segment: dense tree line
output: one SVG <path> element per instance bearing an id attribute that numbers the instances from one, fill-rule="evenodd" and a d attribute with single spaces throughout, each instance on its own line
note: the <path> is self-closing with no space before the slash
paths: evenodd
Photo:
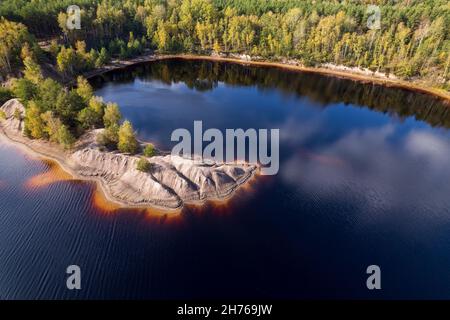
<path id="1" fill-rule="evenodd" d="M 13 80 L 11 89 L 0 89 L 0 103 L 12 97 L 18 97 L 26 106 L 25 132 L 30 138 L 51 140 L 69 148 L 86 130 L 104 127 L 104 133 L 98 137 L 98 142 L 106 147 L 130 153 L 140 152 L 132 125 L 127 121 L 122 122 L 119 107 L 114 104 L 106 104 L 92 94 L 92 89 L 86 79 L 78 77 L 75 88 L 67 89 L 56 81 L 43 76 L 41 67 L 50 61 L 65 78 L 71 79 L 89 70 L 103 66 L 113 57 L 127 58 L 142 54 L 148 49 L 164 52 L 212 54 L 243 54 L 274 60 L 294 59 L 304 65 L 318 65 L 324 63 L 340 64 L 395 74 L 400 77 L 424 79 L 436 86 L 450 88 L 450 7 L 447 0 L 380 0 L 374 1 L 274 0 L 132 0 L 3 0 L 0 4 L 0 76 L 17 75 L 19 69 L 24 77 Z M 203 64 L 198 73 L 188 69 L 183 73 L 170 73 L 172 77 L 186 77 L 186 73 L 197 76 L 186 80 L 189 85 L 199 90 L 207 90 L 216 84 L 218 78 L 231 82 L 244 83 L 251 80 L 248 76 L 260 76 L 253 70 L 245 78 L 234 79 L 238 73 Z M 290 77 L 288 72 L 278 76 L 273 75 L 264 79 L 268 84 L 280 86 L 289 78 L 289 87 L 296 86 L 298 91 L 317 96 L 317 91 L 309 88 L 310 81 L 302 81 L 301 76 Z M 81 30 L 67 29 L 67 6 L 76 4 L 81 8 Z M 369 13 L 366 5 L 374 3 L 381 8 L 381 29 L 368 29 Z M 367 95 L 387 102 L 385 106 L 397 106 L 397 100 L 406 98 L 399 93 L 392 101 L 376 88 L 375 94 Z M 43 52 L 35 37 L 53 39 Z M 400 114 L 410 114 L 411 110 L 400 104 L 394 110 Z M 349 87 L 335 88 L 344 98 L 349 96 Z M 329 99 L 333 94 L 326 90 L 314 99 Z M 160 72 L 163 80 L 174 81 L 168 73 Z M 374 101 L 363 103 L 373 108 Z M 153 155 L 153 149 L 145 152 Z M 375 90 L 368 86 L 364 90 Z M 362 92 L 359 97 L 367 96 Z"/>
<path id="2" fill-rule="evenodd" d="M 85 41 L 87 47 L 95 49 L 88 53 L 94 57 L 85 56 L 87 67 L 98 66 L 105 62 L 112 55 L 127 57 L 141 53 L 146 48 L 158 49 L 163 52 L 192 52 L 196 53 L 225 52 L 244 53 L 270 59 L 294 58 L 306 65 L 314 65 L 327 62 L 365 68 L 394 74 L 401 77 L 418 77 L 431 79 L 437 84 L 445 85 L 450 76 L 450 6 L 447 0 L 380 0 L 373 2 L 381 7 L 381 30 L 372 30 L 367 27 L 369 1 L 277 0 L 94 0 L 49 1 L 35 0 L 32 5 L 26 0 L 4 0 L 0 6 L 0 14 L 8 18 L 22 22 L 35 32 L 39 30 L 56 34 L 59 26 L 64 35 L 65 46 L 59 59 L 70 61 L 62 64 L 63 71 L 70 73 L 77 63 L 68 58 L 68 46 L 75 47 L 77 41 Z M 82 9 L 82 30 L 68 30 L 65 24 L 67 17 L 65 10 L 69 4 L 78 4 Z M 97 60 L 103 47 L 103 58 Z"/>
<path id="3" fill-rule="evenodd" d="M 0 16 L 6 17 L 8 19 L 14 21 L 22 22 L 26 24 L 30 31 L 38 37 L 43 38 L 53 35 L 58 34 L 60 30 L 58 23 L 57 17 L 60 12 L 65 12 L 68 6 L 71 5 L 76 4 L 80 6 L 91 6 L 94 1 L 86 0 L 32 0 L 2 0 L 0 4 Z"/>
<path id="4" fill-rule="evenodd" d="M 93 95 L 93 89 L 86 79 L 80 76 L 77 79 L 77 85 L 69 90 L 51 78 L 44 78 L 39 65 L 32 56 L 28 55 L 23 59 L 24 69 L 24 77 L 14 80 L 11 87 L 13 96 L 18 97 L 25 106 L 26 110 L 24 121 L 24 134 L 33 139 L 43 139 L 60 144 L 66 148 L 70 148 L 85 131 L 97 128 L 105 128 L 104 132 L 98 138 L 99 143 L 111 149 L 118 149 L 122 152 L 131 153 L 139 152 L 138 145 L 132 125 L 127 121 L 120 125 L 121 115 L 117 104 L 111 103 L 105 104 L 102 99 Z"/>
<path id="5" fill-rule="evenodd" d="M 33 37 L 28 31 L 25 25 L 9 21 L 2 17 L 0 17 L 0 75 L 10 73 L 19 65 L 21 64 L 21 53 L 25 51 L 31 52 L 33 50 L 38 50 Z M 34 45 L 33 49 L 29 48 Z"/>

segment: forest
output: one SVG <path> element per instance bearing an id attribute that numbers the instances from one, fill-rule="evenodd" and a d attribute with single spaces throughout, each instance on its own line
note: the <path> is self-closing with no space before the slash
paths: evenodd
<path id="1" fill-rule="evenodd" d="M 63 140 L 63 145 L 70 145 L 69 133 L 75 137 L 88 128 L 104 125 L 110 129 L 104 139 L 105 144 L 119 144 L 119 121 L 115 115 L 113 121 L 103 120 L 109 108 L 96 98 L 77 91 L 66 89 L 53 80 L 43 77 L 48 65 L 53 65 L 63 80 L 74 79 L 83 73 L 106 64 L 113 58 L 124 59 L 140 55 L 146 52 L 208 54 L 245 54 L 264 60 L 278 61 L 293 60 L 304 66 L 319 66 L 325 63 L 368 69 L 394 75 L 402 79 L 421 80 L 433 87 L 450 90 L 450 2 L 446 0 L 378 0 L 367 1 L 353 0 L 341 1 L 307 0 L 54 0 L 2 0 L 0 4 L 0 75 L 3 80 L 13 76 L 21 78 L 12 80 L 12 90 L 1 88 L 0 103 L 13 96 L 22 98 L 31 114 L 35 113 L 36 117 L 27 116 L 27 132 L 31 137 Z M 81 29 L 67 28 L 67 8 L 70 4 L 80 7 Z M 380 10 L 380 28 L 370 28 L 368 22 L 374 13 L 367 9 L 369 5 L 378 5 Z M 45 127 L 54 122 L 57 118 L 62 138 L 53 138 L 52 130 Z M 86 81 L 79 77 L 78 86 L 87 87 Z M 122 131 L 132 132 L 131 123 Z M 58 109 L 62 104 L 70 106 L 67 110 Z"/>
<path id="2" fill-rule="evenodd" d="M 56 81 L 50 78 L 44 78 L 40 67 L 26 51 L 22 49 L 22 54 L 25 66 L 23 78 L 13 80 L 11 86 L 11 97 L 16 97 L 25 105 L 26 111 L 24 119 L 24 135 L 32 139 L 43 139 L 51 142 L 58 143 L 66 149 L 70 148 L 85 131 L 100 128 L 105 128 L 102 134 L 97 136 L 97 142 L 110 149 L 117 149 L 122 152 L 134 154 L 140 151 L 132 125 L 129 121 L 125 121 L 121 124 L 122 115 L 117 104 L 113 103 L 104 103 L 102 99 L 93 95 L 93 88 L 86 79 L 81 76 L 77 77 L 77 85 L 70 89 L 64 87 Z M 20 113 L 16 113 L 15 118 L 21 118 Z"/>
<path id="3" fill-rule="evenodd" d="M 58 58 L 58 64 L 63 72 L 74 73 L 106 62 L 110 56 L 119 56 L 123 58 L 139 54 L 146 48 L 167 52 L 209 53 L 214 52 L 241 53 L 273 59 L 292 58 L 307 66 L 328 63 L 368 68 L 406 78 L 414 77 L 427 78 L 442 86 L 448 85 L 450 61 L 450 4 L 447 0 L 382 0 L 372 1 L 276 0 L 67 0 L 3 0 L 0 5 L 0 16 L 10 21 L 21 22 L 36 38 L 49 38 L 60 36 L 62 40 L 53 44 L 52 51 Z M 66 24 L 66 8 L 74 3 L 81 8 L 81 30 L 68 30 Z M 369 29 L 367 25 L 370 13 L 367 9 L 370 3 L 380 6 L 380 29 Z M 23 41 L 25 31 L 19 28 L 18 41 Z M 8 68 L 8 63 L 2 59 L 1 68 Z M 2 26 L 1 32 L 7 32 L 8 26 Z M 77 63 L 80 58 L 88 61 Z"/>

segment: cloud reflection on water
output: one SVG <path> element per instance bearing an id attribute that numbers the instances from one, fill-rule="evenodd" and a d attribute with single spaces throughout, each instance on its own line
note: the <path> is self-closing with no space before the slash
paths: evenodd
<path id="1" fill-rule="evenodd" d="M 399 129 L 391 124 L 376 128 L 360 129 L 353 130 L 333 142 L 322 145 L 312 152 L 303 152 L 292 155 L 281 167 L 281 178 L 290 185 L 326 200 L 339 201 L 347 201 L 357 206 L 361 216 L 368 215 L 367 219 L 374 219 L 374 213 L 382 217 L 386 213 L 406 214 L 410 218 L 420 213 L 424 217 L 416 217 L 427 221 L 438 217 L 450 221 L 450 199 L 447 186 L 450 179 L 450 169 L 447 164 L 450 157 L 450 143 L 446 136 L 424 129 L 414 129 L 404 134 L 399 134 Z"/>

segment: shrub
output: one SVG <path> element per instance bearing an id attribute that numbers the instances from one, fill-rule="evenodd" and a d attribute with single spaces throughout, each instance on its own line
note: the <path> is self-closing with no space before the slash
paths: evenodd
<path id="1" fill-rule="evenodd" d="M 24 78 L 28 80 L 37 85 L 43 80 L 41 69 L 39 65 L 39 64 L 30 57 L 25 57 L 24 61 L 23 62 L 25 66 L 24 74 Z"/>
<path id="2" fill-rule="evenodd" d="M 2 105 L 7 101 L 13 98 L 13 94 L 12 93 L 9 89 L 1 87 L 0 88 L 0 105 Z"/>
<path id="3" fill-rule="evenodd" d="M 99 134 L 96 139 L 98 144 L 105 146 L 110 149 L 115 149 L 117 148 L 118 138 L 118 133 L 119 129 L 118 125 L 114 124 L 114 125 L 108 127 L 102 132 L 104 133 Z"/>
<path id="4" fill-rule="evenodd" d="M 45 125 L 44 130 L 50 141 L 55 142 L 59 142 L 59 131 L 62 124 L 61 120 L 54 115 L 52 111 L 48 111 L 42 114 L 41 113 L 41 118 L 45 123 Z"/>
<path id="5" fill-rule="evenodd" d="M 156 153 L 155 149 L 153 144 L 148 144 L 144 149 L 143 154 L 147 157 L 151 157 L 155 155 Z"/>
<path id="6" fill-rule="evenodd" d="M 105 128 L 107 128 L 113 125 L 118 124 L 122 116 L 121 115 L 118 105 L 114 103 L 108 103 L 106 107 L 104 112 L 103 121 Z"/>
<path id="7" fill-rule="evenodd" d="M 14 95 L 15 96 L 20 99 L 23 103 L 25 103 L 32 99 L 33 97 L 37 92 L 37 87 L 34 83 L 27 79 L 23 78 L 22 79 L 16 80 L 14 82 L 12 86 Z"/>
<path id="8" fill-rule="evenodd" d="M 77 119 L 83 129 L 88 129 L 93 127 L 97 120 L 96 115 L 94 111 L 88 107 L 87 107 L 83 109 L 78 113 Z"/>
<path id="9" fill-rule="evenodd" d="M 134 154 L 138 152 L 139 146 L 138 142 L 137 142 L 133 128 L 130 122 L 129 121 L 125 121 L 122 125 L 119 130 L 118 137 L 119 140 L 117 146 L 119 151 L 123 153 L 127 153 Z"/>
<path id="10" fill-rule="evenodd" d="M 107 51 L 106 48 L 102 47 L 98 56 L 95 62 L 95 66 L 97 67 L 101 67 L 106 64 L 109 60 L 109 56 Z"/>
<path id="11" fill-rule="evenodd" d="M 17 108 L 16 108 L 13 115 L 15 119 L 20 120 L 22 120 L 22 116 L 21 111 Z"/>
<path id="12" fill-rule="evenodd" d="M 25 126 L 26 130 L 33 139 L 39 139 L 43 138 L 45 133 L 44 129 L 46 125 L 41 117 L 41 111 L 39 106 L 32 100 L 28 102 L 28 107 L 26 111 L 25 120 Z"/>
<path id="13" fill-rule="evenodd" d="M 62 125 L 61 126 L 58 130 L 58 134 L 59 142 L 65 149 L 70 149 L 75 142 L 75 139 L 67 127 L 68 126 Z"/>
<path id="14" fill-rule="evenodd" d="M 93 96 L 93 88 L 85 78 L 81 76 L 78 76 L 77 79 L 77 86 L 76 91 L 78 94 L 78 95 L 82 97 L 85 103 L 88 103 L 89 101 Z"/>
<path id="15" fill-rule="evenodd" d="M 78 114 L 77 118 L 82 128 L 86 129 L 90 128 L 101 127 L 103 123 L 104 109 L 105 105 L 101 99 L 97 97 L 93 97 L 88 101 L 88 106 L 81 110 Z"/>
<path id="16" fill-rule="evenodd" d="M 145 157 L 141 157 L 137 163 L 137 170 L 141 171 L 142 172 L 149 172 L 151 168 L 151 164 L 150 163 Z"/>

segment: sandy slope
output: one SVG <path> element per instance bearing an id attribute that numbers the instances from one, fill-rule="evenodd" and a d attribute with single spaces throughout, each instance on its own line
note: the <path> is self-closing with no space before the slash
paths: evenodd
<path id="1" fill-rule="evenodd" d="M 5 113 L 8 119 L 0 121 L 0 132 L 11 141 L 25 150 L 51 159 L 55 161 L 75 178 L 96 181 L 107 199 L 125 207 L 155 207 L 167 209 L 177 209 L 188 203 L 198 203 L 206 200 L 221 199 L 231 196 L 236 189 L 257 173 L 258 169 L 257 165 L 242 163 L 207 163 L 170 155 L 160 155 L 148 158 L 151 165 L 150 171 L 145 173 L 137 170 L 135 166 L 140 157 L 114 152 L 105 151 L 96 142 L 96 135 L 100 133 L 102 129 L 91 131 L 82 136 L 71 151 L 66 151 L 56 144 L 41 140 L 32 140 L 25 137 L 22 132 L 23 128 L 23 121 L 13 118 L 14 110 L 19 109 L 24 115 L 24 106 L 15 98 L 5 103 L 1 108 Z"/>

